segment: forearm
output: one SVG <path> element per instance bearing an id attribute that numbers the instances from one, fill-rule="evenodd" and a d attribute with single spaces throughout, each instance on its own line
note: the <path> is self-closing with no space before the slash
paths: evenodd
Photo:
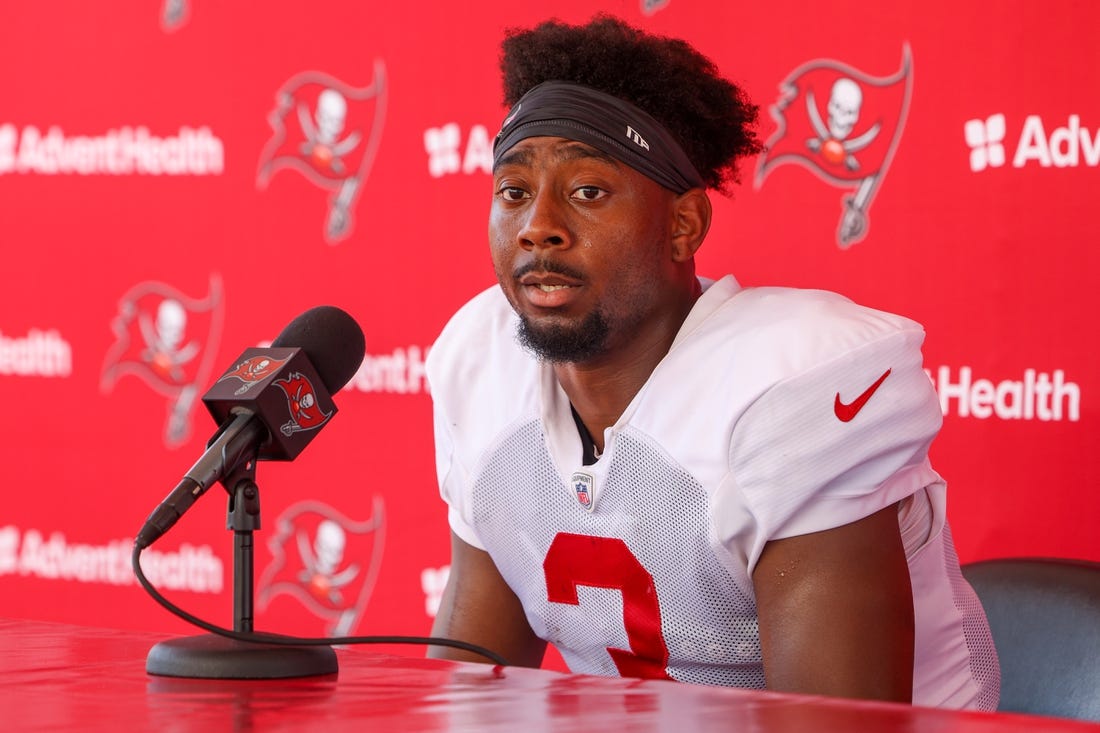
<path id="1" fill-rule="evenodd" d="M 513 666 L 540 667 L 547 643 L 536 636 L 530 627 L 519 601 L 500 575 L 488 554 L 452 535 L 452 563 L 449 577 L 432 630 L 433 636 L 458 640 L 484 647 L 502 656 Z M 465 661 L 486 662 L 490 660 L 474 652 L 445 646 L 430 646 L 427 653 L 430 657 Z"/>

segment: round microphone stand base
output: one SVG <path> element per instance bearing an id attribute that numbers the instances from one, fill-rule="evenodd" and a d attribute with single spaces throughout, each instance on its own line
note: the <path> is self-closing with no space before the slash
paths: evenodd
<path id="1" fill-rule="evenodd" d="M 163 676 L 212 679 L 271 679 L 336 674 L 338 670 L 337 653 L 329 646 L 295 646 L 244 642 L 212 634 L 165 640 L 154 645 L 147 654 L 146 671 L 150 674 Z"/>

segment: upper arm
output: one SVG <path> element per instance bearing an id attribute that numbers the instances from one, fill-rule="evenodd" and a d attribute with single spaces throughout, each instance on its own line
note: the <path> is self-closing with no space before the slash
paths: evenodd
<path id="1" fill-rule="evenodd" d="M 898 527 L 896 505 L 891 505 L 859 521 L 828 530 L 767 542 L 753 573 L 764 668 L 768 689 L 911 702 L 914 652 L 914 613 L 908 567 Z"/>
<path id="2" fill-rule="evenodd" d="M 452 555 L 449 577 L 432 630 L 434 636 L 460 640 L 485 647 L 501 655 L 513 665 L 535 667 L 541 664 L 547 643 L 535 635 L 527 621 L 520 602 L 500 574 L 488 553 L 468 544 L 452 532 Z M 485 662 L 486 658 L 475 653 L 450 647 L 432 646 L 427 650 L 430 657 Z"/>

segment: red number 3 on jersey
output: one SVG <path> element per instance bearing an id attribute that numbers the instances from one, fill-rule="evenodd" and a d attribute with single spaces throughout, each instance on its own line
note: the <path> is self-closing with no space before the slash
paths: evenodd
<path id="1" fill-rule="evenodd" d="M 631 651 L 614 648 L 607 649 L 622 677 L 671 679 L 665 670 L 669 656 L 661 626 L 660 609 L 653 578 L 622 540 L 565 533 L 559 533 L 552 543 L 543 563 L 549 601 L 580 606 L 576 587 L 585 586 L 620 590 L 623 600 L 623 622 Z"/>

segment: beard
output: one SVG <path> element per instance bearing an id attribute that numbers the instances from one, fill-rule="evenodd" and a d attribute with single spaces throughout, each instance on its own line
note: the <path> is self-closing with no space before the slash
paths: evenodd
<path id="1" fill-rule="evenodd" d="M 542 360 L 554 363 L 577 363 L 586 361 L 604 352 L 610 335 L 610 327 L 604 315 L 598 310 L 592 310 L 579 324 L 563 325 L 558 324 L 538 326 L 534 324 L 526 317 L 521 315 L 516 335 L 519 344 Z"/>

